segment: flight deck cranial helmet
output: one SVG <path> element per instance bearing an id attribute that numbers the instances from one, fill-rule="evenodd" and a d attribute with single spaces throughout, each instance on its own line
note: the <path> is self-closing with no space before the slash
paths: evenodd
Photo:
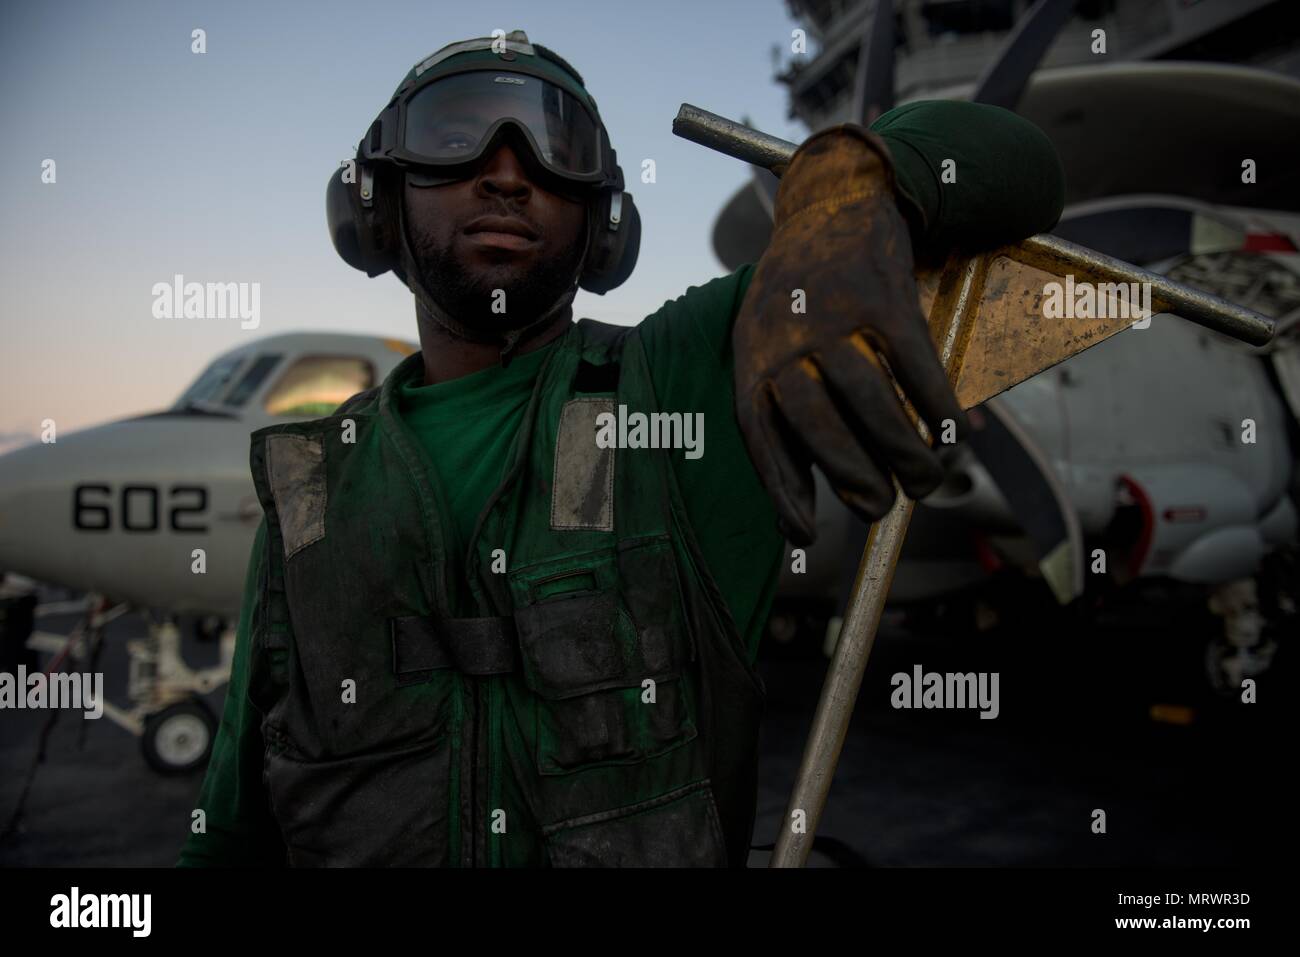
<path id="1" fill-rule="evenodd" d="M 374 277 L 392 269 L 441 323 L 467 338 L 480 339 L 478 332 L 447 316 L 421 287 L 410 251 L 400 193 L 403 175 L 415 187 L 437 186 L 470 178 L 500 144 L 508 140 L 538 186 L 584 202 L 587 208 L 587 246 L 571 290 L 542 318 L 549 318 L 570 302 L 579 287 L 600 295 L 622 284 L 634 269 L 639 249 L 641 222 L 594 101 L 571 66 L 546 48 L 531 44 L 523 30 L 451 44 L 420 62 L 409 72 L 359 144 L 354 164 L 343 164 L 331 177 L 327 191 L 327 220 L 335 249 L 348 264 Z"/>

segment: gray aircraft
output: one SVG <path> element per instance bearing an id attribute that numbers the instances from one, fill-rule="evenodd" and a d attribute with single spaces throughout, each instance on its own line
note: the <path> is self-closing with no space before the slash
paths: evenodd
<path id="1" fill-rule="evenodd" d="M 0 569 L 89 594 L 88 600 L 46 604 L 38 613 L 84 612 L 71 638 L 37 631 L 27 646 L 56 655 L 90 656 L 107 623 L 132 607 L 150 612 L 149 639 L 130 643 L 129 709 L 104 702 L 104 715 L 143 739 L 144 755 L 159 771 L 186 770 L 205 763 L 216 721 L 198 697 L 226 682 L 252 539 L 261 515 L 248 465 L 249 433 L 264 426 L 330 414 L 343 400 L 380 382 L 396 363 L 419 347 L 406 341 L 368 336 L 321 333 L 291 333 L 261 339 L 218 356 L 168 409 L 104 424 L 22 447 L 0 457 Z M 221 641 L 221 660 L 215 667 L 194 670 L 185 665 L 175 619 L 179 615 L 198 615 L 202 636 Z"/>

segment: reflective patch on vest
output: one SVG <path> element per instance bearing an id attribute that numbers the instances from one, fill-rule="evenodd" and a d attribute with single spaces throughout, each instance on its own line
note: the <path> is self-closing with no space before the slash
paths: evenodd
<path id="1" fill-rule="evenodd" d="M 325 533 L 324 520 L 326 497 L 323 446 L 320 440 L 300 436 L 280 434 L 269 436 L 265 442 L 268 477 L 276 507 L 286 560 L 305 547 L 323 538 Z"/>
<path id="2" fill-rule="evenodd" d="M 613 398 L 584 398 L 567 401 L 562 410 L 555 450 L 551 511 L 551 530 L 576 529 L 613 531 L 613 515 L 614 449 L 597 447 L 597 417 L 603 413 L 614 414 Z"/>

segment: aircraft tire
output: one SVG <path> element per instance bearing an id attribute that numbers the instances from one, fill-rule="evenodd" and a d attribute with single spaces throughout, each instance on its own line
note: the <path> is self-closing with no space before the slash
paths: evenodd
<path id="1" fill-rule="evenodd" d="M 174 704 L 148 717 L 142 737 L 142 749 L 145 760 L 153 770 L 161 774 L 183 774 L 205 767 L 210 756 L 217 729 L 217 719 L 202 701 L 196 698 Z"/>

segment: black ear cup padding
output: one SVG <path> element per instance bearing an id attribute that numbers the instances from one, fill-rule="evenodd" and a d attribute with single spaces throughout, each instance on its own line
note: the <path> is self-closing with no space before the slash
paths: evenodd
<path id="1" fill-rule="evenodd" d="M 385 223 L 382 211 L 385 204 L 379 196 L 370 208 L 362 205 L 359 194 L 361 173 L 358 167 L 357 182 L 347 183 L 343 181 L 344 167 L 334 170 L 327 187 L 326 210 L 329 233 L 336 252 L 349 265 L 374 277 L 393 268 L 394 252 L 389 229 Z M 381 177 L 376 176 L 373 187 L 377 195 L 388 185 L 385 181 L 381 186 Z"/>
<path id="2" fill-rule="evenodd" d="M 343 168 L 334 169 L 328 182 L 326 200 L 327 225 L 334 248 L 340 257 L 350 266 L 361 269 L 361 257 L 357 235 L 357 224 L 347 192 L 349 187 L 342 180 Z"/>
<path id="3" fill-rule="evenodd" d="M 641 237 L 641 223 L 639 213 L 630 193 L 623 193 L 620 228 L 613 232 L 608 231 L 608 219 L 612 195 L 607 193 L 602 196 L 597 208 L 597 237 L 589 254 L 586 268 L 579 282 L 580 288 L 595 294 L 604 294 L 621 285 L 630 276 L 637 262 Z"/>

